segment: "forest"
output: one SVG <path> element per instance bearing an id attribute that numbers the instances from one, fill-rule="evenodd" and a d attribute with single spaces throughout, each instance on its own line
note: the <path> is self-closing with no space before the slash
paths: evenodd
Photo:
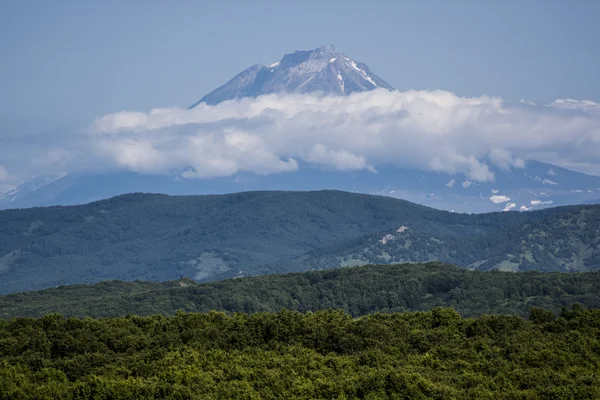
<path id="1" fill-rule="evenodd" d="M 260 192 L 220 196 L 170 196 L 134 194 L 82 206 L 0 211 L 0 298 L 0 399 L 498 399 L 600 399 L 600 208 L 596 206 L 563 207 L 536 212 L 464 215 L 442 212 L 394 199 L 326 191 L 295 194 Z"/>
<path id="2" fill-rule="evenodd" d="M 559 271 L 570 272 L 600 269 L 600 209 L 557 209 L 558 212 L 537 221 L 533 220 L 506 228 L 495 229 L 487 226 L 486 232 L 458 234 L 454 231 L 448 232 L 439 231 L 433 234 L 405 226 L 352 239 L 313 250 L 291 260 L 286 264 L 288 269 L 296 271 L 359 265 L 363 264 L 384 263 L 442 261 L 471 269 L 483 270 L 499 270 L 516 272 L 529 271 Z"/>
<path id="3" fill-rule="evenodd" d="M 283 309 L 303 312 L 324 310 L 333 308 L 343 310 L 354 317 L 380 312 L 384 313 L 429 310 L 441 306 L 452 307 L 468 318 L 485 314 L 501 314 L 527 316 L 533 306 L 557 313 L 564 307 L 570 307 L 578 303 L 590 308 L 600 308 L 600 272 L 564 273 L 473 271 L 440 263 L 421 264 L 376 265 L 288 274 L 275 274 L 199 284 L 188 278 L 165 282 L 132 282 L 110 281 L 89 285 L 71 285 L 39 291 L 0 296 L 0 318 L 19 317 L 41 317 L 50 313 L 59 313 L 66 316 L 91 317 L 107 317 L 160 314 L 173 315 L 178 311 L 194 312 L 223 311 L 229 314 L 235 313 L 278 312 Z"/>
<path id="4" fill-rule="evenodd" d="M 563 308 L 559 315 L 537 308 L 532 309 L 528 319 L 515 316 L 485 315 L 475 318 L 464 318 L 451 308 L 436 308 L 428 312 L 372 314 L 355 319 L 341 310 L 301 313 L 284 310 L 277 313 L 234 314 L 229 316 L 220 312 L 198 313 L 179 313 L 169 317 L 158 315 L 92 319 L 67 318 L 52 313 L 39 319 L 21 318 L 0 321 L 0 399 L 365 399 L 600 399 L 600 310 L 589 310 L 576 305 L 569 309 Z"/>

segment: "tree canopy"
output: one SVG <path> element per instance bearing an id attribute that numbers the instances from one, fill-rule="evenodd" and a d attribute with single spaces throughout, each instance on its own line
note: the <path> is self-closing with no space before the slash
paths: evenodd
<path id="1" fill-rule="evenodd" d="M 600 308 L 600 272 L 564 273 L 472 271 L 439 263 L 421 264 L 379 265 L 244 278 L 199 284 L 187 278 L 162 283 L 113 281 L 94 284 L 65 286 L 41 291 L 0 296 L 0 317 L 32 316 L 37 317 L 56 312 L 69 316 L 88 317 L 162 314 L 171 316 L 179 310 L 191 312 L 225 311 L 229 313 L 240 312 L 276 312 L 286 309 L 303 312 L 338 308 L 356 317 L 375 312 L 394 312 L 428 310 L 441 306 L 451 306 L 465 316 L 475 316 L 492 313 L 526 316 L 532 307 L 540 307 L 554 312 L 577 303 L 593 308 Z"/>
<path id="2" fill-rule="evenodd" d="M 600 311 L 577 307 L 563 309 L 558 318 L 551 312 L 533 309 L 529 320 L 514 316 L 483 316 L 467 320 L 450 308 L 437 308 L 428 312 L 373 314 L 357 319 L 338 309 L 304 314 L 283 310 L 279 313 L 235 314 L 229 317 L 223 313 L 182 313 L 169 317 L 162 316 L 91 319 L 65 318 L 52 313 L 39 319 L 20 318 L 0 322 L 0 399 L 218 399 L 271 399 L 284 398 L 307 399 L 470 399 L 491 398 L 518 399 L 596 399 L 600 397 Z"/>

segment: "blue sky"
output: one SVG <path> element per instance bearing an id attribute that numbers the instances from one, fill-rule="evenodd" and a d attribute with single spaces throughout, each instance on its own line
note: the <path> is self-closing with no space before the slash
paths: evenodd
<path id="1" fill-rule="evenodd" d="M 311 49 L 323 44 L 332 44 L 353 58 L 368 64 L 373 71 L 398 89 L 444 89 L 462 96 L 492 95 L 509 100 L 525 99 L 546 104 L 559 97 L 600 101 L 600 23 L 600 1 L 369 1 L 147 1 L 5 1 L 0 3 L 0 121 L 58 126 L 62 124 L 87 122 L 99 115 L 124 110 L 148 110 L 154 107 L 187 106 L 250 65 L 278 60 L 283 54 L 298 49 Z"/>

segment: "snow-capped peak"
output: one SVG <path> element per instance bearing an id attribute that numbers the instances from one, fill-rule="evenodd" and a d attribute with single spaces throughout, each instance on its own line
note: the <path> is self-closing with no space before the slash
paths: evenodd
<path id="1" fill-rule="evenodd" d="M 0 209 L 9 208 L 10 204 L 24 196 L 30 195 L 38 190 L 50 185 L 56 181 L 66 176 L 66 174 L 51 175 L 44 175 L 36 176 L 15 186 L 8 191 L 0 194 Z"/>
<path id="2" fill-rule="evenodd" d="M 260 95 L 276 93 L 302 93 L 319 92 L 324 94 L 347 95 L 356 92 L 373 90 L 379 88 L 394 90 L 391 86 L 370 71 L 367 65 L 351 59 L 333 46 L 329 45 L 306 51 L 297 51 L 284 55 L 280 61 L 265 65 L 257 64 L 247 69 L 222 86 L 205 96 L 191 107 L 192 108 L 201 103 L 214 104 L 227 100 L 245 97 L 255 97 Z"/>

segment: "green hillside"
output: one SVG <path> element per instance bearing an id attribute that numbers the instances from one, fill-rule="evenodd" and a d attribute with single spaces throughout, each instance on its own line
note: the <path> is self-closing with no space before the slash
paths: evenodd
<path id="1" fill-rule="evenodd" d="M 164 314 L 174 315 L 178 310 L 200 312 L 214 310 L 231 312 L 277 312 L 283 309 L 305 312 L 335 308 L 344 310 L 356 317 L 375 312 L 387 312 L 428 310 L 438 306 L 451 306 L 465 316 L 476 316 L 487 313 L 527 315 L 532 307 L 540 307 L 557 312 L 578 302 L 590 308 L 600 308 L 600 272 L 574 273 L 551 273 L 529 272 L 521 273 L 472 271 L 437 263 L 424 264 L 382 265 L 236 279 L 200 284 L 188 279 L 160 283 L 152 282 L 104 282 L 91 285 L 73 285 L 33 292 L 0 296 L 0 318 L 21 316 L 36 317 L 55 312 L 69 316 L 87 317 Z"/>
<path id="2" fill-rule="evenodd" d="M 432 221 L 437 211 L 390 198 L 355 195 L 339 192 L 255 192 L 216 196 L 171 196 L 143 194 L 124 195 L 108 200 L 80 206 L 40 208 L 0 211 L 0 293 L 29 290 L 71 283 L 89 283 L 109 279 L 124 279 L 169 280 L 185 275 L 200 280 L 259 274 L 269 271 L 263 265 L 296 256 L 316 247 L 393 227 L 399 220 L 407 220 L 431 230 L 438 229 Z"/>
<path id="3" fill-rule="evenodd" d="M 39 289 L 67 284 L 96 282 L 104 280 L 144 280 L 163 281 L 188 276 L 199 282 L 272 273 L 300 271 L 377 262 L 422 261 L 439 260 L 477 269 L 583 271 L 598 268 L 598 221 L 600 206 L 578 206 L 523 213 L 458 214 L 436 210 L 393 198 L 332 191 L 313 192 L 257 192 L 204 196 L 171 196 L 147 194 L 133 194 L 79 206 L 40 208 L 0 211 L 0 294 Z M 401 226 L 408 229 L 399 238 L 382 247 L 377 242 L 384 234 L 396 232 Z"/>
<path id="4" fill-rule="evenodd" d="M 582 271 L 600 269 L 600 207 L 570 207 L 534 214 L 534 218 L 522 222 L 517 226 L 501 227 L 480 235 L 467 235 L 459 236 L 445 233 L 435 234 L 425 233 L 416 228 L 404 226 L 314 250 L 292 260 L 288 265 L 289 270 L 307 270 L 323 268 L 343 267 L 377 263 L 420 262 L 437 260 L 462 266 L 471 269 L 483 270 L 526 271 L 531 270 L 554 271 Z"/>

